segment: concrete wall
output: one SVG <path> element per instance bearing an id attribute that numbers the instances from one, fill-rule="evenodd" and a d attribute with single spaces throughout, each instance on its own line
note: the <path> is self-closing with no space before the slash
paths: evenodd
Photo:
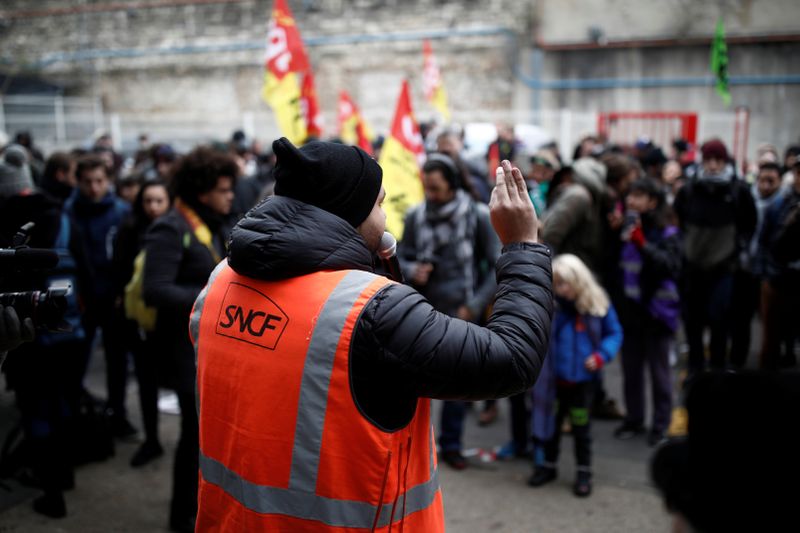
<path id="1" fill-rule="evenodd" d="M 792 32 L 800 27 L 788 13 L 794 13 L 794 0 L 726 0 L 709 4 L 684 0 L 524 0 L 290 0 L 316 75 L 317 89 L 330 133 L 335 133 L 335 109 L 339 90 L 348 89 L 377 132 L 388 128 L 402 78 L 410 79 L 418 119 L 428 119 L 435 115 L 422 96 L 422 37 L 430 36 L 448 91 L 455 121 L 532 121 L 539 111 L 571 109 L 574 118 L 570 135 L 553 134 L 571 143 L 582 132 L 593 127 L 596 111 L 680 109 L 701 112 L 701 134 L 726 128 L 732 121 L 732 110 L 724 108 L 710 86 L 549 90 L 534 90 L 535 84 L 567 79 L 605 78 L 616 79 L 709 77 L 707 44 L 661 48 L 557 50 L 558 43 L 588 43 L 588 29 L 594 25 L 602 31 L 601 40 L 710 37 L 717 17 L 724 12 L 729 34 L 742 36 Z M 185 140 L 226 137 L 233 128 L 243 126 L 265 139 L 278 134 L 271 112 L 260 99 L 265 33 L 272 0 L 166 1 L 162 8 L 108 9 L 111 1 L 7 0 L 0 9 L 0 66 L 13 72 L 32 72 L 64 85 L 67 94 L 101 97 L 106 113 L 117 114 L 128 141 L 140 131 L 150 131 L 156 139 Z M 771 140 L 781 147 L 798 140 L 796 103 L 800 85 L 796 84 L 732 86 L 733 103 L 750 106 L 753 114 L 751 141 Z M 797 75 L 798 43 L 730 45 L 731 76 Z M 535 43 L 545 44 L 538 65 L 532 61 Z M 42 14 L 42 10 L 67 8 L 75 12 Z M 547 126 L 559 129 L 561 122 L 556 116 Z"/>
<path id="2" fill-rule="evenodd" d="M 542 24 L 539 28 L 540 37 L 547 43 L 580 42 L 588 40 L 590 27 L 599 29 L 607 40 L 631 40 L 635 39 L 705 37 L 711 34 L 718 17 L 723 16 L 728 35 L 742 35 L 788 33 L 796 33 L 800 27 L 793 14 L 799 6 L 795 0 L 722 0 L 708 1 L 686 0 L 544 0 L 539 3 Z"/>

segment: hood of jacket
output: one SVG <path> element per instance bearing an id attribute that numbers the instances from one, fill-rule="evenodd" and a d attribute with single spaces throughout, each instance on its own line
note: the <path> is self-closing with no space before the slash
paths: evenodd
<path id="1" fill-rule="evenodd" d="M 267 199 L 249 212 L 232 230 L 229 251 L 229 264 L 238 274 L 267 281 L 275 281 L 308 274 L 319 271 L 351 269 L 373 271 L 373 256 L 362 236 L 345 220 L 314 206 L 285 196 L 274 196 Z"/>
<path id="2" fill-rule="evenodd" d="M 575 182 L 581 184 L 586 187 L 595 202 L 601 198 L 605 189 L 606 175 L 606 167 L 596 159 L 585 157 L 573 163 L 574 176 Z"/>

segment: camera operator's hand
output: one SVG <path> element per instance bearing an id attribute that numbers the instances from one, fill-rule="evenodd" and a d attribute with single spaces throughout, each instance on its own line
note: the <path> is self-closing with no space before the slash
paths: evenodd
<path id="1" fill-rule="evenodd" d="M 513 243 L 523 242 L 536 243 L 538 238 L 538 222 L 536 214 L 528 193 L 524 179 L 519 169 L 512 167 L 509 161 L 504 160 L 498 168 L 496 176 L 496 185 L 493 189 L 489 206 L 492 224 L 503 246 Z"/>
<path id="2" fill-rule="evenodd" d="M 34 338 L 34 325 L 31 318 L 26 318 L 21 322 L 13 307 L 0 305 L 0 354 L 4 354 L 9 351 L 14 349 L 24 342 L 31 342 Z"/>

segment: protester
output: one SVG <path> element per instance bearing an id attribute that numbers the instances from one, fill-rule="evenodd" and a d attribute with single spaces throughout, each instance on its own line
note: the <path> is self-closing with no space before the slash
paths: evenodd
<path id="1" fill-rule="evenodd" d="M 623 275 L 623 296 L 619 309 L 620 317 L 625 333 L 622 349 L 623 385 L 625 394 L 626 414 L 623 424 L 615 430 L 615 437 L 625 440 L 644 433 L 645 399 L 645 367 L 648 367 L 653 403 L 651 411 L 652 421 L 647 443 L 653 447 L 663 441 L 670 422 L 672 410 L 672 383 L 669 357 L 670 347 L 679 324 L 680 310 L 677 282 L 681 264 L 678 230 L 669 220 L 665 195 L 658 182 L 648 177 L 633 183 L 626 199 L 629 219 L 623 228 L 621 237 L 624 243 L 620 258 L 620 264 Z"/>
<path id="2" fill-rule="evenodd" d="M 282 138 L 272 145 L 277 157 L 276 194 L 253 210 L 233 230 L 229 261 L 218 268 L 194 307 L 191 330 L 198 354 L 198 384 L 201 425 L 201 484 L 197 527 L 201 530 L 277 529 L 327 531 L 345 527 L 370 529 L 394 526 L 411 531 L 444 531 L 444 522 L 427 397 L 458 400 L 500 397 L 526 390 L 535 380 L 542 362 L 549 331 L 551 297 L 548 250 L 537 244 L 536 218 L 520 172 L 505 161 L 493 194 L 491 218 L 505 249 L 497 263 L 497 297 L 486 328 L 439 313 L 413 288 L 373 275 L 373 255 L 380 247 L 386 219 L 381 206 L 384 196 L 381 168 L 361 149 L 314 141 L 298 149 Z M 264 309 L 262 316 L 244 326 L 248 309 Z M 259 501 L 245 497 L 251 491 L 266 491 Z"/>
<path id="3" fill-rule="evenodd" d="M 553 323 L 549 357 L 553 358 L 555 370 L 551 378 L 555 381 L 555 398 L 550 401 L 556 413 L 551 438 L 543 443 L 545 461 L 536 467 L 527 484 L 537 488 L 556 479 L 562 422 L 569 415 L 574 441 L 577 472 L 573 489 L 575 495 L 581 497 L 589 496 L 592 489 L 590 414 L 594 396 L 593 374 L 614 358 L 620 347 L 623 335 L 616 313 L 607 296 L 584 263 L 574 254 L 562 254 L 553 259 L 553 288 L 557 301 L 557 308 Z"/>
<path id="4" fill-rule="evenodd" d="M 75 175 L 76 163 L 73 157 L 64 152 L 55 152 L 47 159 L 42 177 L 41 188 L 51 196 L 63 204 L 72 194 L 77 184 L 77 180 Z"/>
<path id="5" fill-rule="evenodd" d="M 541 149 L 530 158 L 530 162 L 531 166 L 527 182 L 530 196 L 538 216 L 542 216 L 547 206 L 546 200 L 550 185 L 555 175 L 561 168 L 561 164 L 555 152 L 548 149 Z"/>
<path id="6" fill-rule="evenodd" d="M 599 281 L 604 283 L 603 274 L 603 260 L 605 256 L 603 236 L 605 231 L 603 221 L 606 216 L 607 195 L 605 182 L 607 173 L 606 167 L 596 159 L 586 157 L 572 164 L 571 181 L 566 183 L 548 210 L 543 220 L 542 240 L 553 248 L 555 254 L 573 254 L 579 257 Z M 610 398 L 603 383 L 602 372 L 598 372 L 592 376 L 596 387 L 593 409 L 593 415 L 598 418 L 607 419 L 620 419 L 622 415 L 614 399 Z"/>
<path id="7" fill-rule="evenodd" d="M 759 306 L 762 284 L 767 268 L 766 264 L 768 251 L 758 245 L 766 213 L 775 202 L 780 200 L 781 175 L 779 166 L 774 162 L 760 164 L 755 184 L 751 190 L 757 210 L 757 218 L 756 229 L 747 249 L 742 251 L 743 257 L 734 277 L 732 300 L 732 317 L 730 359 L 734 368 L 741 369 L 745 367 L 751 348 L 751 324 L 755 313 Z"/>
<path id="8" fill-rule="evenodd" d="M 497 134 L 497 138 L 489 145 L 486 156 L 488 173 L 487 180 L 488 184 L 493 184 L 495 179 L 495 170 L 500 164 L 502 160 L 514 161 L 521 147 L 521 143 L 515 136 L 513 125 L 502 123 L 496 124 Z"/>
<path id="9" fill-rule="evenodd" d="M 762 369 L 774 370 L 781 366 L 792 367 L 797 362 L 794 345 L 797 338 L 796 306 L 800 293 L 800 265 L 797 260 L 797 250 L 800 246 L 796 230 L 800 201 L 800 160 L 796 160 L 793 167 L 794 181 L 792 188 L 783 191 L 773 204 L 766 211 L 760 237 L 760 247 L 764 255 L 765 273 L 765 281 L 762 287 L 763 320 L 764 324 L 762 349 L 760 354 L 759 365 Z"/>
<path id="10" fill-rule="evenodd" d="M 466 190 L 471 193 L 474 200 L 486 203 L 490 200 L 491 189 L 482 170 L 468 160 L 464 158 L 464 148 L 463 141 L 460 134 L 456 131 L 452 129 L 448 129 L 439 134 L 437 138 L 437 151 L 451 158 L 459 171 L 460 179 Z"/>
<path id="11" fill-rule="evenodd" d="M 426 298 L 438 312 L 479 324 L 483 322 L 485 311 L 497 287 L 493 274 L 501 247 L 489 219 L 489 211 L 486 206 L 473 200 L 463 188 L 462 176 L 452 159 L 445 154 L 430 154 L 422 170 L 422 180 L 426 201 L 411 208 L 405 217 L 403 238 L 398 247 L 398 253 L 405 279 Z M 445 401 L 442 410 L 439 442 L 443 460 L 458 471 L 468 465 L 462 454 L 462 441 L 466 402 Z M 522 430 L 522 444 L 527 442 L 527 433 Z"/>
<path id="12" fill-rule="evenodd" d="M 87 156 L 78 161 L 76 169 L 77 189 L 65 204 L 66 211 L 74 218 L 85 249 L 92 281 L 87 297 L 83 323 L 87 338 L 86 367 L 90 358 L 96 331 L 101 328 L 106 366 L 107 406 L 115 436 L 122 438 L 133 436 L 137 430 L 129 423 L 125 405 L 128 365 L 127 354 L 122 340 L 121 329 L 124 318 L 115 293 L 113 262 L 113 246 L 119 226 L 130 211 L 130 206 L 115 195 L 105 161 L 95 156 Z"/>
<path id="13" fill-rule="evenodd" d="M 602 248 L 602 225 L 600 221 L 606 171 L 605 166 L 594 159 L 584 158 L 573 163 L 573 182 L 566 186 L 548 210 L 543 221 L 542 240 L 554 249 L 556 254 L 570 253 L 578 256 L 599 277 L 603 253 Z"/>
<path id="14" fill-rule="evenodd" d="M 146 233 L 143 289 L 144 301 L 158 311 L 153 340 L 158 349 L 156 356 L 161 363 L 159 374 L 165 387 L 175 390 L 180 407 L 181 425 L 173 472 L 173 485 L 169 524 L 172 531 L 193 531 L 197 514 L 198 424 L 195 388 L 195 354 L 187 334 L 191 306 L 214 268 L 225 255 L 233 193 L 238 167 L 230 156 L 207 147 L 198 147 L 178 162 L 170 185 L 176 202 L 169 212 L 155 221 Z"/>
<path id="15" fill-rule="evenodd" d="M 141 188 L 141 182 L 140 177 L 132 174 L 117 180 L 115 190 L 119 198 L 123 200 L 132 206 L 136 200 L 138 194 Z"/>
<path id="16" fill-rule="evenodd" d="M 170 198 L 166 183 L 156 179 L 147 182 L 141 187 L 133 204 L 132 213 L 120 227 L 114 252 L 115 272 L 117 276 L 117 290 L 120 298 L 125 299 L 126 319 L 124 326 L 124 335 L 134 359 L 145 440 L 131 459 L 131 467 L 141 467 L 164 453 L 158 437 L 158 405 L 157 359 L 158 349 L 152 334 L 151 325 L 138 322 L 127 312 L 132 304 L 127 299 L 141 296 L 141 292 L 132 296 L 126 288 L 131 282 L 134 275 L 142 276 L 144 257 L 137 259 L 144 246 L 146 231 L 152 223 L 170 209 Z"/>
<path id="17" fill-rule="evenodd" d="M 782 187 L 787 190 L 791 188 L 794 181 L 793 169 L 795 164 L 800 156 L 800 145 L 792 145 L 787 148 L 784 155 L 782 170 Z"/>
<path id="18" fill-rule="evenodd" d="M 681 295 L 685 333 L 689 347 L 689 371 L 692 376 L 706 367 L 703 334 L 706 327 L 710 328 L 710 363 L 712 368 L 720 369 L 724 368 L 727 357 L 733 275 L 739 264 L 740 253 L 746 249 L 754 233 L 757 220 L 755 205 L 747 184 L 737 178 L 730 163 L 727 149 L 721 141 L 714 139 L 701 146 L 702 164 L 696 176 L 680 189 L 673 207 L 678 218 L 683 239 L 684 268 L 681 283 Z"/>

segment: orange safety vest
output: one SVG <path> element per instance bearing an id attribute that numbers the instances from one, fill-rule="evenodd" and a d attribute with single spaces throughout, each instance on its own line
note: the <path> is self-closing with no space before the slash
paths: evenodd
<path id="1" fill-rule="evenodd" d="M 192 310 L 190 330 L 197 357 L 197 385 L 200 426 L 200 471 L 197 531 L 365 532 L 372 531 L 444 532 L 444 521 L 429 400 L 420 398 L 412 422 L 398 431 L 386 431 L 372 424 L 357 407 L 350 385 L 350 350 L 354 329 L 365 306 L 377 292 L 391 281 L 383 277 L 357 270 L 319 272 L 276 282 L 260 281 L 238 275 L 223 261 L 215 270 Z"/>

